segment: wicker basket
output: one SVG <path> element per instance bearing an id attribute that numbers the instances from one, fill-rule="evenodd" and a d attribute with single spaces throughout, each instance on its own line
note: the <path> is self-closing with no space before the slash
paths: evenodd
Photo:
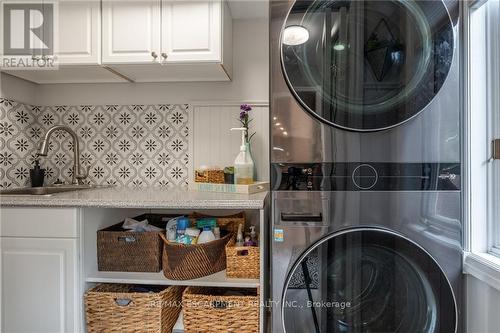
<path id="1" fill-rule="evenodd" d="M 162 263 L 163 273 L 166 278 L 173 280 L 185 280 L 198 278 L 216 273 L 226 269 L 226 263 L 225 246 L 234 236 L 239 224 L 244 224 L 245 220 L 244 212 L 239 214 L 222 217 L 215 217 L 218 225 L 223 233 L 220 239 L 212 241 L 208 243 L 188 245 L 170 242 L 162 235 L 161 236 L 164 242 L 163 250 Z M 193 222 L 198 218 L 209 216 L 195 213 L 190 217 Z"/>
<path id="2" fill-rule="evenodd" d="M 221 184 L 225 183 L 224 172 L 223 170 L 213 169 L 214 170 L 209 170 L 207 171 L 208 175 L 208 183 L 221 183 Z"/>
<path id="3" fill-rule="evenodd" d="M 186 280 L 198 278 L 216 273 L 226 268 L 225 245 L 234 237 L 234 233 L 228 232 L 224 236 L 217 240 L 202 244 L 196 244 L 188 245 L 170 242 L 162 234 L 161 236 L 164 242 L 162 261 L 163 273 L 166 278 L 173 280 Z"/>
<path id="4" fill-rule="evenodd" d="M 235 247 L 234 239 L 226 245 L 226 260 L 227 264 L 226 273 L 227 277 L 232 278 L 237 278 L 258 279 L 260 275 L 260 250 L 258 247 L 248 246 Z"/>
<path id="5" fill-rule="evenodd" d="M 208 174 L 207 170 L 195 170 L 195 182 L 208 183 Z"/>
<path id="6" fill-rule="evenodd" d="M 223 170 L 215 169 L 210 169 L 206 170 L 195 170 L 195 182 L 208 183 L 225 183 L 224 172 Z"/>
<path id="7" fill-rule="evenodd" d="M 122 228 L 122 222 L 114 225 L 97 232 L 97 258 L 99 271 L 115 271 L 138 272 L 159 272 L 161 269 L 161 259 L 163 243 L 159 235 L 163 232 L 133 232 L 127 231 Z M 145 214 L 134 218 L 139 221 L 146 219 L 151 224 L 164 229 L 167 221 L 162 221 L 163 218 L 171 218 L 175 216 L 156 214 Z"/>
<path id="8" fill-rule="evenodd" d="M 243 224 L 244 228 L 246 219 L 244 211 L 233 215 L 223 216 L 217 216 L 209 215 L 195 212 L 189 216 L 189 217 L 193 223 L 196 219 L 209 217 L 216 218 L 218 226 L 222 229 L 230 231 L 236 233 L 238 229 L 239 224 Z"/>
<path id="9" fill-rule="evenodd" d="M 156 287 L 158 291 L 152 292 L 133 292 L 133 285 L 113 284 L 100 284 L 85 293 L 85 300 L 87 332 L 94 333 L 125 333 L 139 332 L 170 333 L 178 318 L 181 309 L 182 293 L 185 287 L 177 286 L 168 286 Z"/>
<path id="10" fill-rule="evenodd" d="M 202 333 L 237 332 L 259 333 L 259 297 L 256 289 L 238 289 L 236 292 L 245 294 L 241 296 L 223 296 L 229 290 L 225 289 L 196 287 L 187 287 L 183 295 L 183 320 L 185 333 Z"/>

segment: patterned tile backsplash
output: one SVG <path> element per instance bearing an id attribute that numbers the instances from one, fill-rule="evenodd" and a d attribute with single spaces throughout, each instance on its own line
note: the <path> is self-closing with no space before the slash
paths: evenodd
<path id="1" fill-rule="evenodd" d="M 15 187 L 29 185 L 29 171 L 35 158 L 39 142 L 49 128 L 60 124 L 67 125 L 77 133 L 80 144 L 80 156 L 82 169 L 88 171 L 86 182 L 103 185 L 108 184 L 120 186 L 157 186 L 170 188 L 186 186 L 188 178 L 188 142 L 189 138 L 188 119 L 189 104 L 130 105 L 35 106 L 0 98 L 0 187 Z M 40 157 L 41 164 L 46 170 L 45 184 L 51 184 L 58 178 L 65 181 L 71 181 L 73 158 L 73 141 L 67 132 L 58 131 L 53 134 L 49 144 L 49 152 L 47 157 Z"/>

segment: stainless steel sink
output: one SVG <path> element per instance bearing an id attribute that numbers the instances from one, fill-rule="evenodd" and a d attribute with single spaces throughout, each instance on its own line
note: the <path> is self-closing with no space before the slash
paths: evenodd
<path id="1" fill-rule="evenodd" d="M 48 196 L 55 194 L 65 192 L 84 190 L 88 189 L 97 188 L 101 188 L 105 186 L 79 185 L 55 185 L 57 186 L 35 187 L 31 187 L 8 189 L 0 190 L 0 195 L 25 195 Z"/>

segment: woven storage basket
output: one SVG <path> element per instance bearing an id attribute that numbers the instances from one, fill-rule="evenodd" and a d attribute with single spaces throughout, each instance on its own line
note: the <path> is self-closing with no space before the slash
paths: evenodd
<path id="1" fill-rule="evenodd" d="M 195 182 L 210 183 L 225 183 L 224 172 L 223 170 L 215 169 L 210 169 L 206 170 L 195 170 Z"/>
<path id="2" fill-rule="evenodd" d="M 208 174 L 207 170 L 195 170 L 195 182 L 209 183 L 208 182 L 209 178 L 208 179 Z"/>
<path id="3" fill-rule="evenodd" d="M 208 175 L 208 183 L 224 183 L 225 181 L 224 176 L 224 172 L 223 170 L 219 170 L 213 169 L 215 170 L 209 170 L 207 171 Z"/>
<path id="4" fill-rule="evenodd" d="M 158 287 L 159 292 L 131 292 L 133 285 L 113 284 L 100 284 L 85 293 L 85 300 L 87 332 L 94 333 L 126 333 L 131 332 L 166 333 L 170 333 L 178 318 L 181 308 L 182 294 L 184 287 L 178 286 L 162 287 Z"/>
<path id="5" fill-rule="evenodd" d="M 164 242 L 163 250 L 162 263 L 163 273 L 166 278 L 173 280 L 185 280 L 198 278 L 216 273 L 226 269 L 226 263 L 225 246 L 234 236 L 239 224 L 244 224 L 245 220 L 244 212 L 239 214 L 223 217 L 216 217 L 218 226 L 221 228 L 221 232 L 225 232 L 220 239 L 202 244 L 187 245 L 170 242 L 162 235 L 161 236 Z M 195 219 L 208 216 L 195 213 L 190 217 L 194 223 Z"/>
<path id="6" fill-rule="evenodd" d="M 159 235 L 163 232 L 132 232 L 124 230 L 122 227 L 123 222 L 114 225 L 97 232 L 97 258 L 99 271 L 116 271 L 139 272 L 159 272 L 161 269 L 161 260 L 163 243 Z M 175 216 L 156 214 L 145 214 L 134 218 L 139 221 L 146 219 L 151 224 L 164 229 L 167 221 L 162 221 L 162 217 L 169 219 Z"/>
<path id="7" fill-rule="evenodd" d="M 162 234 L 161 236 L 164 242 L 162 261 L 163 273 L 166 278 L 173 280 L 186 280 L 198 278 L 216 273 L 225 269 L 226 267 L 225 245 L 234 237 L 234 233 L 228 232 L 226 235 L 217 240 L 202 244 L 196 244 L 188 245 L 170 242 Z"/>
<path id="8" fill-rule="evenodd" d="M 223 296 L 227 289 L 196 287 L 189 287 L 184 291 L 183 298 L 183 321 L 185 333 L 202 333 L 239 332 L 258 333 L 259 329 L 259 297 L 256 289 L 238 289 L 236 292 L 246 294 L 243 296 Z"/>
<path id="9" fill-rule="evenodd" d="M 239 224 L 243 224 L 243 227 L 245 227 L 245 222 L 246 220 L 244 211 L 233 215 L 223 216 L 217 216 L 209 215 L 195 212 L 189 216 L 189 217 L 193 223 L 196 219 L 209 217 L 217 219 L 217 223 L 220 228 L 226 230 L 236 233 L 238 229 Z"/>
<path id="10" fill-rule="evenodd" d="M 258 279 L 260 275 L 260 251 L 259 247 L 247 246 L 236 247 L 233 238 L 226 246 L 226 260 L 227 264 L 226 273 L 227 277 L 232 278 L 239 278 Z"/>

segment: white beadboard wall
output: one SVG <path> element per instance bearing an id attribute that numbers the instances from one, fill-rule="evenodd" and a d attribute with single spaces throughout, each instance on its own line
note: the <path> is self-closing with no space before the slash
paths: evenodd
<path id="1" fill-rule="evenodd" d="M 240 103 L 219 103 L 209 102 L 207 103 L 194 103 L 192 109 L 191 123 L 192 135 L 190 142 L 191 146 L 192 165 L 190 167 L 190 179 L 193 179 L 194 170 L 202 165 L 223 167 L 233 165 L 241 144 L 241 133 L 235 131 L 231 132 L 229 128 L 241 126 L 238 120 L 240 109 Z M 250 133 L 257 132 L 251 141 L 252 152 L 257 168 L 257 174 L 258 180 L 269 180 L 269 105 L 265 102 L 245 102 L 254 108 L 250 113 L 253 120 L 250 125 Z"/>

